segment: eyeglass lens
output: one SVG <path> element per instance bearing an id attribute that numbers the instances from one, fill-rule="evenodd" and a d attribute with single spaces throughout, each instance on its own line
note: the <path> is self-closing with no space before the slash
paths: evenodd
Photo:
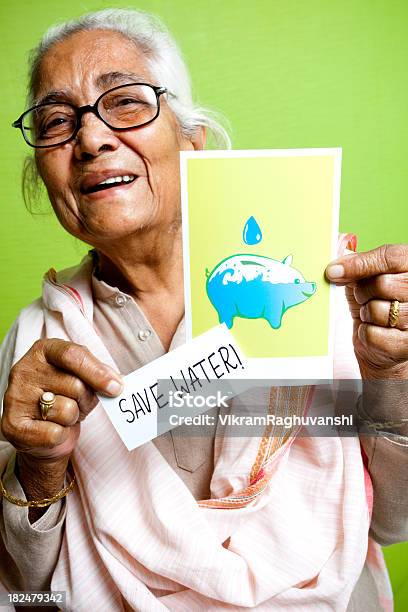
<path id="1" fill-rule="evenodd" d="M 153 88 L 147 85 L 128 85 L 106 92 L 99 100 L 97 110 L 101 118 L 113 129 L 128 129 L 146 124 L 157 116 L 158 108 L 157 96 Z M 26 114 L 23 119 L 23 130 L 28 141 L 35 146 L 48 146 L 60 143 L 70 139 L 77 127 L 77 115 L 75 107 L 61 103 L 49 103 L 40 106 Z"/>

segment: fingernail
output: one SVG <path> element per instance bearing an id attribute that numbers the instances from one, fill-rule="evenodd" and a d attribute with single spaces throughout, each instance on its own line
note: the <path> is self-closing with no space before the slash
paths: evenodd
<path id="1" fill-rule="evenodd" d="M 327 275 L 328 276 L 333 279 L 338 279 L 343 277 L 345 272 L 344 267 L 343 265 L 337 264 L 333 264 L 335 265 L 330 265 L 328 266 L 326 271 Z"/>
<path id="2" fill-rule="evenodd" d="M 105 388 L 106 392 L 110 395 L 116 396 L 117 395 L 121 392 L 123 388 L 123 384 L 116 380 L 112 379 L 108 383 Z"/>

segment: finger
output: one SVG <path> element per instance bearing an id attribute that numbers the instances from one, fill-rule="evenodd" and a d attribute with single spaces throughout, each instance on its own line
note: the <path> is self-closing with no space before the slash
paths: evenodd
<path id="1" fill-rule="evenodd" d="M 369 323 L 383 327 L 389 327 L 389 318 L 391 302 L 386 300 L 371 300 L 360 308 L 360 319 L 365 323 Z M 394 329 L 404 330 L 408 330 L 408 303 L 400 303 L 397 323 Z"/>
<path id="2" fill-rule="evenodd" d="M 355 286 L 354 291 L 355 300 L 360 304 L 364 304 L 373 298 L 379 298 L 385 300 L 397 300 L 401 302 L 408 302 L 408 272 L 401 274 L 382 274 L 378 276 L 360 280 Z"/>
<path id="3" fill-rule="evenodd" d="M 378 353 L 388 360 L 392 360 L 397 363 L 408 359 L 408 333 L 395 328 L 386 328 L 371 324 L 361 323 L 358 329 L 358 336 L 360 340 L 370 351 L 374 351 Z"/>
<path id="4" fill-rule="evenodd" d="M 25 417 L 16 419 L 14 415 L 7 415 L 3 420 L 2 427 L 8 441 L 17 449 L 23 451 L 31 450 L 33 448 L 53 448 L 63 443 L 69 435 L 70 429 L 54 422 L 34 419 L 29 417 Z"/>
<path id="5" fill-rule="evenodd" d="M 41 397 L 44 392 L 51 392 L 58 396 L 63 396 L 75 401 L 79 408 L 82 419 L 97 405 L 98 399 L 94 391 L 77 377 L 58 369 L 52 365 L 39 361 L 37 365 L 35 373 L 35 380 L 27 381 L 27 375 L 24 379 L 22 372 L 16 369 L 11 372 L 10 377 L 10 383 L 5 395 L 7 409 L 17 413 L 21 416 L 26 416 L 34 419 L 38 418 L 39 402 Z M 23 384 L 28 385 L 22 396 L 21 391 Z"/>
<path id="6" fill-rule="evenodd" d="M 396 244 L 394 245 L 384 245 L 375 249 L 365 252 L 344 256 L 330 263 L 326 270 L 326 275 L 329 280 L 340 284 L 355 281 L 364 278 L 374 276 L 381 274 L 396 274 L 406 272 L 408 265 L 408 245 L 404 244 Z"/>
<path id="7" fill-rule="evenodd" d="M 345 293 L 349 307 L 350 312 L 353 319 L 360 319 L 360 305 L 356 301 L 354 295 L 354 290 L 355 284 L 345 285 Z"/>
<path id="8" fill-rule="evenodd" d="M 49 365 L 47 367 L 47 377 L 46 388 L 43 382 L 44 389 L 40 391 L 36 390 L 36 400 L 38 397 L 38 402 L 43 392 L 48 391 L 75 401 L 79 408 L 80 413 L 83 418 L 97 405 L 98 401 L 94 390 L 87 385 L 79 378 L 70 374 L 63 372 Z"/>
<path id="9" fill-rule="evenodd" d="M 101 362 L 84 346 L 58 339 L 51 339 L 42 343 L 42 349 L 46 361 L 75 375 L 96 391 L 111 396 L 116 396 L 122 391 L 123 383 L 121 376 L 107 365 Z"/>
<path id="10" fill-rule="evenodd" d="M 34 447 L 29 449 L 27 453 L 31 456 L 41 459 L 45 459 L 49 460 L 56 459 L 70 455 L 75 446 L 80 434 L 80 423 L 78 422 L 70 428 L 65 428 L 64 431 L 68 434 L 65 440 L 64 440 L 59 444 L 50 448 L 42 448 Z"/>
<path id="11" fill-rule="evenodd" d="M 77 402 L 71 398 L 59 395 L 55 395 L 55 402 L 52 407 L 48 411 L 46 420 L 56 423 L 65 427 L 69 427 L 75 424 L 79 420 L 80 414 L 79 408 Z M 39 419 L 42 419 L 40 406 L 38 409 Z"/>

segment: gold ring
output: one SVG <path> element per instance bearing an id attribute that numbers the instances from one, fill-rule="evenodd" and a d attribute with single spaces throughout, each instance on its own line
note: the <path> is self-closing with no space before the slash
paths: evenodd
<path id="1" fill-rule="evenodd" d="M 390 306 L 388 322 L 389 327 L 396 327 L 398 319 L 400 302 L 397 300 L 392 300 Z"/>
<path id="2" fill-rule="evenodd" d="M 41 410 L 41 415 L 43 420 L 47 420 L 47 416 L 50 409 L 55 403 L 56 399 L 56 396 L 51 392 L 44 392 L 41 397 L 39 401 L 39 405 Z"/>

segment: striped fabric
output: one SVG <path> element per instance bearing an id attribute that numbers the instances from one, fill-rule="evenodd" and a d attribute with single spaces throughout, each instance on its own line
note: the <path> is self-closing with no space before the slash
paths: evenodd
<path id="1" fill-rule="evenodd" d="M 296 436 L 296 431 L 265 430 L 260 438 L 231 436 L 227 425 L 223 436 L 215 439 L 211 498 L 197 502 L 151 441 L 128 453 L 100 404 L 81 423 L 81 434 L 72 458 L 78 485 L 67 499 L 66 527 L 60 556 L 52 580 L 51 589 L 67 591 L 67 611 L 108 610 L 114 612 L 133 610 L 151 612 L 169 610 L 190 612 L 196 610 L 289 610 L 296 612 L 345 610 L 367 558 L 376 579 L 384 610 L 392 610 L 387 579 L 380 548 L 368 538 L 372 493 L 370 478 L 364 468 L 358 438 L 324 438 Z M 16 359 L 25 353 L 34 335 L 68 339 L 86 345 L 101 360 L 114 366 L 113 360 L 92 326 L 91 260 L 87 257 L 80 268 L 59 278 L 55 274 L 45 280 L 42 307 L 42 332 L 26 320 L 17 338 Z M 282 415 L 318 410 L 322 400 L 319 390 L 303 388 L 251 390 L 232 401 L 243 410 L 255 402 L 267 412 L 279 410 Z M 343 376 L 350 361 L 340 355 Z M 344 324 L 339 320 L 338 331 L 344 336 Z"/>
<path id="2" fill-rule="evenodd" d="M 228 496 L 198 501 L 200 507 L 215 508 L 243 508 L 253 503 L 255 499 L 263 493 L 273 473 L 272 464 L 287 450 L 294 439 L 299 428 L 286 428 L 282 425 L 266 426 L 262 436 L 257 442 L 258 446 L 254 462 L 249 473 L 249 483 L 241 491 L 237 491 Z M 260 391 L 263 405 L 267 407 L 266 414 L 278 414 L 283 417 L 296 415 L 300 416 L 307 412 L 314 390 L 310 387 L 271 387 L 267 392 L 267 397 L 262 397 L 265 392 Z M 250 394 L 246 393 L 233 403 L 234 406 L 238 402 L 252 406 Z M 230 435 L 225 430 L 224 437 Z"/>

